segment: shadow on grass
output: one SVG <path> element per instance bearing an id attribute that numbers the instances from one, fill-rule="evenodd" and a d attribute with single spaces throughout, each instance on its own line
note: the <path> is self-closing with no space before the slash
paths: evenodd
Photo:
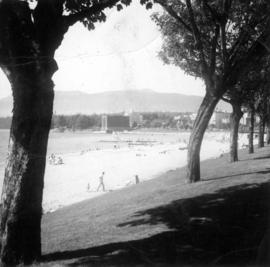
<path id="1" fill-rule="evenodd" d="M 265 156 L 260 157 L 256 157 L 252 159 L 254 160 L 260 160 L 269 159 L 270 158 L 270 154 Z"/>
<path id="2" fill-rule="evenodd" d="M 43 261 L 74 259 L 68 266 L 110 265 L 119 266 L 129 266 L 138 264 L 163 265 L 171 264 L 177 266 L 181 264 L 197 264 L 201 265 L 216 264 L 231 264 L 235 265 L 254 264 L 256 261 L 257 249 L 269 225 L 269 182 L 260 184 L 247 184 L 226 188 L 211 194 L 207 194 L 192 198 L 182 199 L 174 201 L 167 205 L 141 211 L 135 213 L 130 221 L 121 223 L 117 227 L 131 227 L 164 224 L 168 227 L 167 231 L 139 240 L 126 242 L 114 243 L 92 248 L 54 253 L 43 256 Z"/>
<path id="3" fill-rule="evenodd" d="M 250 156 L 247 158 L 243 159 L 242 160 L 241 155 L 239 160 L 240 162 L 242 161 L 246 161 L 261 160 L 270 159 L 270 155 L 269 153 L 265 153 L 265 154 L 258 157 L 254 157 L 255 155 L 255 153 L 250 153 L 252 154 L 247 154 Z"/>
<path id="4" fill-rule="evenodd" d="M 240 173 L 232 174 L 224 176 L 217 177 L 211 178 L 202 178 L 202 181 L 206 181 L 217 180 L 229 178 L 239 176 L 249 175 L 256 174 L 266 174 L 270 173 L 270 168 L 266 168 L 265 170 L 261 171 L 248 172 L 244 173 Z"/>
<path id="5" fill-rule="evenodd" d="M 268 169 L 262 171 L 258 171 L 257 173 L 262 174 L 266 174 L 270 173 L 270 168 L 266 168 Z"/>

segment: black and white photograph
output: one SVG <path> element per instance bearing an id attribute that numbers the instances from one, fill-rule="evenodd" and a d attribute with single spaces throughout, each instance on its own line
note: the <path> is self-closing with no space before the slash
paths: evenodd
<path id="1" fill-rule="evenodd" d="M 79 266 L 238 266 L 242 267 L 270 266 L 270 0 L 0 0 L 0 262 L 0 266 L 74 267 Z"/>

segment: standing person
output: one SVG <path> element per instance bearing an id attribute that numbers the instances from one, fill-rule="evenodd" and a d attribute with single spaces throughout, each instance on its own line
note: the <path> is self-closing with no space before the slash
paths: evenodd
<path id="1" fill-rule="evenodd" d="M 138 184 L 139 183 L 139 179 L 138 175 L 135 175 L 135 183 Z"/>
<path id="2" fill-rule="evenodd" d="M 102 174 L 99 178 L 99 185 L 97 189 L 98 192 L 100 188 L 101 186 L 103 190 L 104 193 L 105 191 L 104 178 L 105 172 L 102 172 Z"/>

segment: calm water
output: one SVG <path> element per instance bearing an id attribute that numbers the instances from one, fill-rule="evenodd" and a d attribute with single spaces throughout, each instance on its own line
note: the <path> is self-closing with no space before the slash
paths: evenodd
<path id="1" fill-rule="evenodd" d="M 50 134 L 48 146 L 48 154 L 54 153 L 57 154 L 61 154 L 70 153 L 88 150 L 103 149 L 110 149 L 116 146 L 122 148 L 120 147 L 128 146 L 130 142 L 134 143 L 135 142 L 143 144 L 144 143 L 153 144 L 182 142 L 188 140 L 189 133 L 185 132 L 177 133 L 179 132 L 171 132 L 167 133 L 157 132 L 134 132 L 114 134 L 96 133 L 84 131 L 80 132 L 67 132 L 61 133 L 53 131 Z M 3 172 L 4 165 L 7 152 L 9 134 L 9 130 L 0 130 L 0 176 Z"/>

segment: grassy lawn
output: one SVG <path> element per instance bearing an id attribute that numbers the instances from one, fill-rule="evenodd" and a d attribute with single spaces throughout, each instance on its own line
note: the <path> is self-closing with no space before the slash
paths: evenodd
<path id="1" fill-rule="evenodd" d="M 157 266 L 202 265 L 216 264 L 251 265 L 256 263 L 256 259 L 258 247 L 269 225 L 270 161 L 270 146 L 262 149 L 257 149 L 254 155 L 248 155 L 246 149 L 240 152 L 240 161 L 236 163 L 228 163 L 228 155 L 203 162 L 201 167 L 202 181 L 194 184 L 185 184 L 185 168 L 170 171 L 153 180 L 145 182 L 92 199 L 81 202 L 44 215 L 42 226 L 43 266 L 97 266 L 132 266 L 153 265 Z"/>

